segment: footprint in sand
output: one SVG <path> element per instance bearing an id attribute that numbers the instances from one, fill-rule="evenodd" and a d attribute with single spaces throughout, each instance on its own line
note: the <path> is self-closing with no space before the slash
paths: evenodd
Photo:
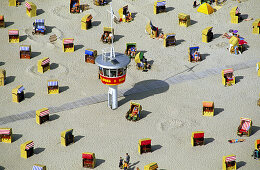
<path id="1" fill-rule="evenodd" d="M 46 34 L 44 35 L 33 35 L 32 32 L 32 28 L 27 28 L 25 29 L 25 33 L 30 40 L 34 42 L 32 43 L 36 43 L 41 45 L 41 47 L 47 46 L 49 48 L 54 48 L 56 45 L 56 47 L 60 47 L 62 46 L 57 44 L 60 42 L 61 43 L 62 38 L 63 40 L 63 32 L 59 29 L 53 26 L 46 26 Z M 54 33 L 57 37 L 57 41 L 52 44 L 49 39 L 50 35 L 53 35 Z"/>
<path id="2" fill-rule="evenodd" d="M 171 118 L 164 120 L 160 121 L 157 125 L 159 131 L 163 132 L 181 128 L 185 126 L 195 126 L 199 124 L 194 120 L 188 120 L 182 121 L 184 120 L 172 119 Z"/>
<path id="3" fill-rule="evenodd" d="M 221 43 L 216 44 L 217 47 L 222 48 L 227 47 L 229 44 L 225 42 L 221 42 Z"/>
<path id="4" fill-rule="evenodd" d="M 158 126 L 160 131 L 168 131 L 172 129 L 175 129 L 183 127 L 185 123 L 183 121 L 175 119 L 168 119 L 170 120 L 166 120 L 159 123 Z"/>
<path id="5" fill-rule="evenodd" d="M 70 13 L 69 8 L 69 6 L 61 5 L 63 6 L 54 7 L 56 8 L 52 9 L 53 14 L 63 19 L 70 19 L 74 18 L 75 15 L 79 15 L 83 17 L 85 15 L 88 13 L 92 13 L 91 14 L 95 19 L 95 17 L 97 13 L 94 9 L 90 9 L 85 11 L 78 14 L 74 14 Z"/>
<path id="6" fill-rule="evenodd" d="M 38 72 L 37 69 L 37 65 L 29 66 L 31 67 L 27 68 L 27 72 L 31 75 L 35 77 L 42 77 L 53 78 L 57 78 L 59 77 L 68 75 L 69 71 L 69 69 L 65 66 L 61 64 L 53 63 L 51 63 L 50 66 L 51 69 L 44 73 L 43 74 Z"/>

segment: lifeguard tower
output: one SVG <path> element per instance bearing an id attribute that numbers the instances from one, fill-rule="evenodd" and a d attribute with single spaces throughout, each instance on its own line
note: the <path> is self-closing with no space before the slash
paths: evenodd
<path id="1" fill-rule="evenodd" d="M 114 52 L 113 42 L 112 38 L 111 48 L 102 50 L 102 55 L 97 56 L 96 60 L 95 58 L 95 62 L 99 67 L 99 71 L 100 79 L 103 84 L 109 85 L 108 96 L 108 106 L 113 109 L 115 109 L 118 107 L 117 94 L 117 86 L 125 82 L 127 66 L 130 62 L 130 58 L 124 54 Z M 112 29 L 113 16 L 113 12 L 112 7 L 110 4 L 111 9 L 110 14 L 111 12 L 111 27 Z"/>

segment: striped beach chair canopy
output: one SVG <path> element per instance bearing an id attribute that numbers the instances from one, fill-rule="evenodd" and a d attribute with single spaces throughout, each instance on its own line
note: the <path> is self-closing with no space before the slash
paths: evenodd
<path id="1" fill-rule="evenodd" d="M 231 73 L 233 73 L 233 69 L 225 69 L 224 72 L 224 74 Z"/>
<path id="2" fill-rule="evenodd" d="M 44 23 L 44 19 L 37 19 L 36 18 L 35 23 Z"/>
<path id="3" fill-rule="evenodd" d="M 0 135 L 10 135 L 10 129 L 0 129 Z"/>
<path id="4" fill-rule="evenodd" d="M 250 119 L 242 118 L 241 117 L 241 121 L 245 121 L 244 122 L 242 125 L 241 130 L 248 131 L 248 130 L 250 127 L 251 120 Z"/>
<path id="5" fill-rule="evenodd" d="M 20 46 L 20 51 L 30 51 L 29 46 Z"/>
<path id="6" fill-rule="evenodd" d="M 73 44 L 74 39 L 64 39 L 64 42 L 62 43 L 67 44 Z"/>
<path id="7" fill-rule="evenodd" d="M 25 90 L 26 89 L 22 86 L 17 90 L 17 93 L 22 93 L 24 89 Z"/>
<path id="8" fill-rule="evenodd" d="M 44 19 L 36 19 L 35 22 L 38 30 L 39 29 L 45 29 L 44 23 Z"/>
<path id="9" fill-rule="evenodd" d="M 17 30 L 10 30 L 8 31 L 9 35 L 19 35 L 19 31 Z"/>
<path id="10" fill-rule="evenodd" d="M 41 118 L 42 117 L 48 115 L 49 115 L 49 109 L 46 110 L 41 112 L 40 113 Z"/>
<path id="11" fill-rule="evenodd" d="M 26 8 L 31 9 L 31 4 L 30 6 L 29 2 L 26 1 L 25 4 Z"/>
<path id="12" fill-rule="evenodd" d="M 50 59 L 48 58 L 44 60 L 43 60 L 41 65 L 45 65 L 49 63 L 50 63 Z"/>
<path id="13" fill-rule="evenodd" d="M 33 168 L 33 170 L 43 170 L 43 167 L 37 166 L 38 165 L 34 165 Z"/>
<path id="14" fill-rule="evenodd" d="M 48 86 L 58 86 L 58 81 L 49 81 L 48 84 Z"/>
<path id="15" fill-rule="evenodd" d="M 236 161 L 236 156 L 230 156 L 232 157 L 227 157 L 226 160 L 226 162 L 229 162 Z"/>
<path id="16" fill-rule="evenodd" d="M 157 6 L 165 6 L 166 5 L 166 1 L 157 1 Z"/>
<path id="17" fill-rule="evenodd" d="M 34 142 L 30 142 L 32 143 L 27 144 L 25 148 L 26 150 L 30 150 L 29 149 L 34 147 Z"/>

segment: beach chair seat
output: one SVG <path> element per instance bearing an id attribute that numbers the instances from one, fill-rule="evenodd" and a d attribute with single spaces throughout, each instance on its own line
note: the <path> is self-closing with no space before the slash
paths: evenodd
<path id="1" fill-rule="evenodd" d="M 235 77 L 233 73 L 233 69 L 231 68 L 227 69 L 222 70 L 222 84 L 225 86 L 230 86 L 235 84 Z"/>
<path id="2" fill-rule="evenodd" d="M 191 138 L 191 142 L 192 146 L 199 146 L 204 145 L 204 132 L 202 131 L 195 131 L 197 132 L 193 132 Z"/>
<path id="3" fill-rule="evenodd" d="M 129 56 L 131 58 L 135 58 L 137 50 L 136 52 L 136 43 L 126 43 L 126 47 L 125 54 Z"/>
<path id="4" fill-rule="evenodd" d="M 129 111 L 126 113 L 126 118 L 127 120 L 138 121 L 140 118 L 140 113 L 142 109 L 142 106 L 141 105 L 137 103 L 131 102 Z"/>
<path id="5" fill-rule="evenodd" d="M 251 131 L 252 123 L 251 119 L 245 118 L 239 118 L 241 119 L 240 124 L 237 131 L 237 135 L 241 136 L 244 135 L 250 136 Z"/>
<path id="6" fill-rule="evenodd" d="M 80 7 L 79 0 L 70 0 L 70 13 L 80 13 Z"/>
<path id="7" fill-rule="evenodd" d="M 198 61 L 201 61 L 201 57 L 199 52 L 198 51 L 199 47 L 189 47 L 188 51 L 189 59 L 190 62 L 196 62 L 195 57 L 197 57 L 193 54 L 196 52 L 197 52 L 199 53 L 195 55 L 198 55 Z"/>

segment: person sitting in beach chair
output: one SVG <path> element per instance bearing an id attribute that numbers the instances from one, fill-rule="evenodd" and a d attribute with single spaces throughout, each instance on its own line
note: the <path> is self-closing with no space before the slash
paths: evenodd
<path id="1" fill-rule="evenodd" d="M 149 64 L 148 63 L 146 58 L 144 57 L 143 52 L 139 52 L 135 57 L 135 61 L 137 65 L 137 68 L 143 70 L 143 71 L 149 69 L 151 69 L 151 65 Z"/>
<path id="2" fill-rule="evenodd" d="M 33 21 L 33 30 L 32 34 L 34 35 L 35 34 L 43 34 L 44 36 L 46 28 L 45 27 L 44 23 L 44 19 L 36 19 L 34 23 Z"/>
<path id="3" fill-rule="evenodd" d="M 255 149 L 252 156 L 254 157 L 254 159 L 260 160 L 260 139 L 257 139 L 255 142 Z"/>
<path id="4" fill-rule="evenodd" d="M 190 47 L 188 51 L 190 52 L 188 52 L 189 56 L 189 61 L 192 62 L 197 62 L 201 60 L 200 54 L 198 50 L 200 48 L 198 47 Z"/>
<path id="5" fill-rule="evenodd" d="M 79 0 L 71 0 L 70 3 L 70 13 L 80 13 L 80 7 Z"/>
<path id="6" fill-rule="evenodd" d="M 94 5 L 101 6 L 106 5 L 108 3 L 107 0 L 94 0 L 93 3 L 94 1 Z"/>
<path id="7" fill-rule="evenodd" d="M 153 39 L 157 37 L 158 37 L 159 34 L 158 27 L 156 27 L 151 23 L 153 22 L 149 21 L 146 26 L 145 32 L 149 34 L 152 39 L 153 37 Z"/>
<path id="8" fill-rule="evenodd" d="M 192 56 L 193 56 L 193 57 L 196 63 L 197 62 L 200 60 L 200 53 L 197 51 L 195 51 Z"/>
<path id="9" fill-rule="evenodd" d="M 113 33 L 114 35 L 114 31 L 113 27 L 112 29 L 109 27 L 104 27 L 103 29 L 104 31 L 102 35 L 100 40 L 104 43 L 110 43 L 108 44 L 112 43 L 112 39 L 114 38 Z"/>
<path id="10" fill-rule="evenodd" d="M 237 131 L 237 135 L 241 136 L 244 135 L 250 136 L 251 131 L 252 127 L 252 123 L 251 119 L 245 118 L 240 118 L 240 124 Z"/>
<path id="11" fill-rule="evenodd" d="M 125 54 L 131 58 L 135 58 L 137 49 L 136 48 L 136 43 L 126 43 L 126 47 Z"/>
<path id="12" fill-rule="evenodd" d="M 222 161 L 222 169 L 225 170 L 236 170 L 236 156 L 234 155 L 230 155 L 226 156 L 223 156 Z"/>
<path id="13" fill-rule="evenodd" d="M 134 47 L 132 47 L 128 49 L 128 51 L 127 55 L 131 57 L 135 57 L 136 53 L 136 48 Z"/>
<path id="14" fill-rule="evenodd" d="M 129 110 L 126 114 L 126 118 L 127 120 L 131 120 L 136 121 L 140 119 L 140 113 L 142 109 L 142 106 L 141 105 L 137 103 L 131 102 L 131 105 Z"/>
<path id="15" fill-rule="evenodd" d="M 222 70 L 222 84 L 225 86 L 230 86 L 235 84 L 235 77 L 233 73 L 233 69 L 231 67 L 230 69 L 226 69 Z"/>
<path id="16" fill-rule="evenodd" d="M 119 12 L 120 20 L 121 21 L 125 22 L 129 22 L 133 20 L 133 19 L 130 12 L 128 10 L 128 5 L 127 5 L 122 8 L 120 8 L 118 12 Z"/>

